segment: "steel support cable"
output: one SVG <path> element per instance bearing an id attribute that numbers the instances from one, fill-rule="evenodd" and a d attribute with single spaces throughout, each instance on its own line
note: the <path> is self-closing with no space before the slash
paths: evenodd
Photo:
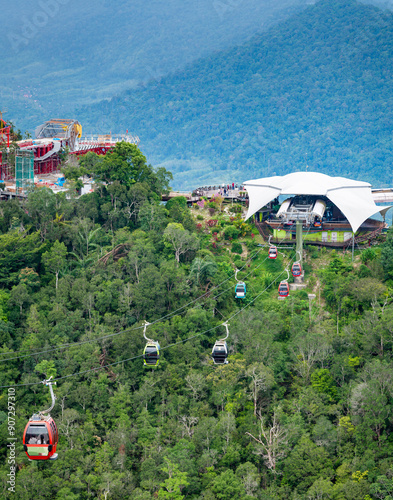
<path id="1" fill-rule="evenodd" d="M 143 328 L 143 324 L 142 326 L 128 328 L 118 332 L 93 339 L 70 343 L 66 343 L 43 351 L 12 351 L 4 353 L 0 353 L 0 356 L 5 356 L 9 354 L 13 355 L 14 354 L 24 353 L 25 354 L 6 358 L 0 359 L 0 363 L 12 360 L 25 358 L 57 351 L 75 346 L 82 345 L 88 343 L 97 342 L 120 335 L 127 332 L 134 331 Z M 208 293 L 220 287 L 229 280 L 233 278 L 230 276 L 207 292 L 177 309 L 158 319 L 152 322 L 151 325 L 172 317 L 178 312 L 199 300 L 207 296 Z M 255 258 L 266 246 L 263 246 L 253 255 L 249 257 L 240 270 L 241 270 L 246 266 L 248 262 Z"/>
<path id="2" fill-rule="evenodd" d="M 25 354 L 3 359 L 0 359 L 0 363 L 12 360 L 25 358 L 57 351 L 64 349 L 70 348 L 74 346 L 83 345 L 88 343 L 97 342 L 120 335 L 120 334 L 144 328 L 143 325 L 137 327 L 129 328 L 115 333 L 100 337 L 72 343 L 68 343 L 42 351 L 29 352 Z M 174 315 L 181 310 L 201 299 L 207 296 L 207 294 L 223 285 L 226 282 L 233 278 L 228 276 L 228 278 L 207 292 L 174 311 L 158 319 L 150 324 L 154 324 Z M 264 249 L 266 245 L 264 245 L 253 255 L 248 258 L 245 263 L 239 270 L 240 271 Z M 267 257 L 246 275 L 244 279 L 261 266 L 267 259 Z M 217 298 L 224 293 L 225 293 L 233 288 L 231 286 L 213 298 L 213 300 Z M 17 354 L 24 351 L 15 351 L 10 354 Z M 0 353 L 0 355 L 6 355 L 11 353 Z"/>
<path id="3" fill-rule="evenodd" d="M 78 372 L 54 379 L 53 382 L 55 382 L 69 378 L 75 376 L 82 375 L 100 370 L 108 367 L 115 366 L 119 364 L 134 360 L 143 357 L 143 354 L 141 354 L 136 356 L 115 362 L 111 363 L 98 367 Z M 186 342 L 193 339 L 209 333 L 213 331 L 223 325 L 221 323 L 203 332 L 194 335 L 182 340 L 172 343 L 160 348 L 160 351 Z M 251 301 L 247 304 L 241 309 L 228 318 L 226 321 L 227 322 L 233 318 L 248 307 L 267 290 L 269 289 L 272 284 L 276 282 L 279 277 L 286 271 L 284 270 L 279 273 L 271 283 L 266 287 Z M 0 388 L 21 387 L 38 385 L 43 382 L 35 382 L 23 384 L 4 385 L 0 386 Z M 143 324 L 142 328 L 145 326 Z"/>
<path id="4" fill-rule="evenodd" d="M 57 351 L 64 349 L 70 348 L 74 346 L 83 345 L 88 343 L 97 342 L 120 335 L 120 334 L 144 328 L 144 325 L 136 327 L 130 328 L 111 334 L 93 339 L 90 339 L 78 342 L 64 344 L 44 351 L 37 351 L 4 359 L 0 359 L 0 363 L 12 360 L 25 358 Z M 158 319 L 150 324 L 154 324 L 174 315 L 179 311 L 194 303 L 204 297 L 213 290 L 217 289 L 230 279 L 233 277 L 228 277 L 228 278 L 207 292 L 174 311 Z M 266 245 L 263 245 L 256 253 L 248 258 L 243 266 L 238 270 L 240 271 L 264 249 Z M 244 278 L 244 279 L 248 276 L 264 263 L 267 259 L 267 256 L 256 268 L 250 271 Z M 230 287 L 213 298 L 215 299 L 232 288 Z M 24 351 L 16 351 L 11 354 L 17 354 Z M 0 355 L 5 355 L 10 353 L 0 353 Z M 305 236 L 307 235 L 310 229 L 309 229 Z M 277 248 L 279 248 L 279 244 Z"/>
<path id="5" fill-rule="evenodd" d="M 75 376 L 93 372 L 112 366 L 142 358 L 144 354 L 140 354 L 133 357 L 122 360 L 91 369 L 80 372 L 78 372 L 54 379 L 53 382 L 54 382 Z M 286 269 L 278 274 L 275 279 L 271 281 L 269 285 L 264 288 L 258 295 L 242 308 L 227 319 L 226 323 L 236 316 L 242 312 L 248 307 L 267 290 L 273 285 L 286 270 Z M 162 350 L 167 349 L 174 346 L 181 344 L 193 339 L 211 332 L 215 330 L 223 324 L 221 323 L 203 332 L 194 335 L 186 339 L 175 342 L 161 348 L 159 349 Z M 35 383 L 17 384 L 4 386 L 0 386 L 0 388 L 20 387 L 38 385 L 42 382 L 37 382 Z M 290 259 L 289 263 L 297 257 L 295 252 L 295 258 Z M 144 328 L 144 324 L 142 326 L 137 328 Z M 309 231 L 307 231 L 306 236 Z"/>

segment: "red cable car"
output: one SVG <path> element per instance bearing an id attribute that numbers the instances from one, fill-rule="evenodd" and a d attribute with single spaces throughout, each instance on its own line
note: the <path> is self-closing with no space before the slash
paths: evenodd
<path id="1" fill-rule="evenodd" d="M 301 264 L 298 262 L 294 262 L 296 263 L 293 263 L 291 270 L 293 276 L 296 277 L 301 276 L 302 271 Z"/>
<path id="2" fill-rule="evenodd" d="M 270 246 L 269 251 L 269 259 L 276 259 L 277 257 L 277 247 L 275 246 Z"/>
<path id="3" fill-rule="evenodd" d="M 58 433 L 56 425 L 53 419 L 48 415 L 34 414 L 26 425 L 23 437 L 23 444 L 24 450 L 30 460 L 55 460 L 58 456 L 56 449 L 58 442 Z"/>
<path id="4" fill-rule="evenodd" d="M 289 294 L 289 286 L 288 282 L 284 281 L 280 282 L 278 289 L 279 296 L 282 297 L 287 297 Z"/>

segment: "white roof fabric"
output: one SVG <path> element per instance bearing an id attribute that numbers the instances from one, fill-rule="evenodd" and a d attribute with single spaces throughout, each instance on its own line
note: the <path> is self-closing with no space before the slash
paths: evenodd
<path id="1" fill-rule="evenodd" d="M 276 197 L 280 195 L 308 195 L 325 196 L 329 199 L 340 209 L 351 225 L 353 232 L 357 231 L 360 226 L 366 219 L 379 212 L 383 212 L 392 207 L 378 207 L 375 203 L 371 191 L 371 184 L 365 182 L 352 180 L 341 177 L 331 177 L 322 173 L 310 172 L 296 172 L 283 176 L 279 176 L 250 180 L 243 183 L 249 195 L 249 207 L 246 220 Z"/>

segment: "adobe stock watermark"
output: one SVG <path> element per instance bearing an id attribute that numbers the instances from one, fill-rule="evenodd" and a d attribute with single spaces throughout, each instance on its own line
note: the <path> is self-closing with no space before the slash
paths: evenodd
<path id="1" fill-rule="evenodd" d="M 55 18 L 60 11 L 60 8 L 68 4 L 71 0 L 41 0 L 38 2 L 39 8 L 32 16 L 22 16 L 20 27 L 17 32 L 9 33 L 7 36 L 12 48 L 15 52 L 19 52 L 21 48 L 25 47 L 36 35 L 39 31 L 45 27 L 51 19 Z"/>
<path id="2" fill-rule="evenodd" d="M 214 0 L 213 2 L 213 6 L 221 21 L 222 20 L 223 20 L 226 14 L 235 10 L 236 8 L 240 6 L 243 1 L 244 0 Z"/>
<path id="3" fill-rule="evenodd" d="M 15 493 L 15 485 L 16 463 L 16 447 L 15 442 L 17 439 L 15 436 L 15 427 L 16 423 L 15 414 L 15 388 L 9 388 L 8 391 L 8 442 L 7 446 L 8 450 L 8 459 L 9 471 L 7 474 L 7 479 L 8 491 Z"/>

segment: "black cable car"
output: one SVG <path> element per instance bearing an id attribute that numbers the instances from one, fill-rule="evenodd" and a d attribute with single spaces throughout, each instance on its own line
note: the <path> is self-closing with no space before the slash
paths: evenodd
<path id="1" fill-rule="evenodd" d="M 216 364 L 228 364 L 227 358 L 228 352 L 227 348 L 227 344 L 226 342 L 221 340 L 217 340 L 214 345 L 212 351 L 212 357 L 215 365 Z"/>
<path id="2" fill-rule="evenodd" d="M 143 335 L 147 342 L 145 346 L 143 354 L 144 366 L 158 366 L 160 357 L 160 347 L 159 343 L 153 340 L 146 337 L 146 329 L 149 324 L 146 320 L 145 322 Z"/>
<path id="3" fill-rule="evenodd" d="M 281 281 L 278 288 L 278 292 L 280 297 L 287 297 L 289 294 L 289 285 L 287 281 Z"/>
<path id="4" fill-rule="evenodd" d="M 292 275 L 295 277 L 301 276 L 302 270 L 300 262 L 294 262 L 291 269 Z"/>
<path id="5" fill-rule="evenodd" d="M 277 247 L 275 246 L 270 246 L 269 249 L 269 259 L 276 259 L 277 257 Z"/>
<path id="6" fill-rule="evenodd" d="M 227 358 L 228 354 L 228 350 L 226 340 L 228 338 L 229 334 L 228 324 L 226 322 L 222 325 L 226 327 L 226 332 L 227 334 L 225 338 L 220 339 L 216 341 L 214 345 L 211 353 L 214 364 L 228 364 Z"/>
<path id="7" fill-rule="evenodd" d="M 34 414 L 30 419 L 25 428 L 23 438 L 23 448 L 30 460 L 54 460 L 58 458 L 58 454 L 56 453 L 56 449 L 58 442 L 58 433 L 56 425 L 54 421 L 49 415 L 45 416 L 41 414 Z"/>
<path id="8" fill-rule="evenodd" d="M 158 343 L 153 341 L 148 341 L 144 349 L 143 357 L 144 361 L 144 366 L 156 366 L 159 364 L 160 354 L 160 347 Z"/>

